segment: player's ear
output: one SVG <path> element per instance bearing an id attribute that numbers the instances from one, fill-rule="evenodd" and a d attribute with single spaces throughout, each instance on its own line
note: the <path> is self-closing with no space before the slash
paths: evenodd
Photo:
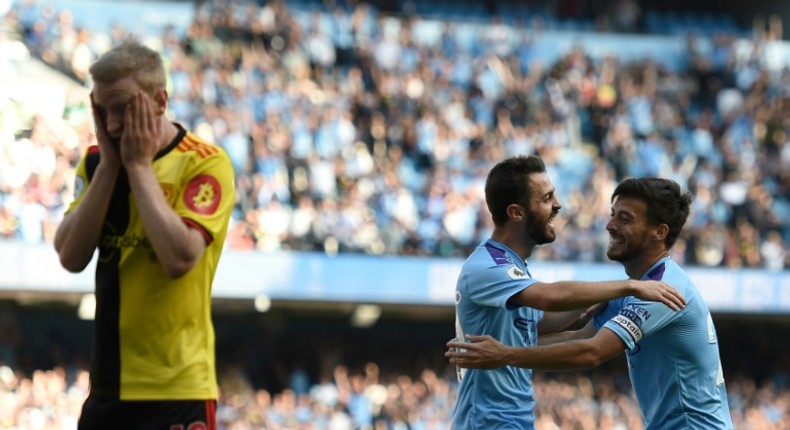
<path id="1" fill-rule="evenodd" d="M 156 104 L 156 115 L 163 115 L 166 111 L 167 107 L 168 95 L 166 89 L 160 89 L 155 92 L 154 96 L 154 100 Z"/>
<path id="2" fill-rule="evenodd" d="M 523 207 L 517 204 L 511 204 L 507 207 L 506 212 L 509 218 L 517 221 L 521 221 L 524 217 L 525 211 Z"/>
<path id="3" fill-rule="evenodd" d="M 664 242 L 669 233 L 669 227 L 666 223 L 662 223 L 658 225 L 658 226 L 654 231 L 654 239 L 659 242 Z"/>

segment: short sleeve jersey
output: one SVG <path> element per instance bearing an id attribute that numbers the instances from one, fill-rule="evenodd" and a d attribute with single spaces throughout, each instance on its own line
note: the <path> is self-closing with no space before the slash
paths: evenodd
<path id="1" fill-rule="evenodd" d="M 190 271 L 178 279 L 171 279 L 165 274 L 150 243 L 138 211 L 125 171 L 120 171 L 106 218 L 95 221 L 103 224 L 100 238 L 95 291 L 97 302 L 95 320 L 94 351 L 91 363 L 91 395 L 122 400 L 186 400 L 215 399 L 217 395 L 214 330 L 211 319 L 211 287 L 223 245 L 235 199 L 233 169 L 226 153 L 220 148 L 201 139 L 178 126 L 180 131 L 174 141 L 156 155 L 152 165 L 166 200 L 184 222 L 201 233 L 207 245 L 201 257 Z M 90 184 L 101 155 L 96 147 L 90 147 L 78 165 L 75 187 L 75 199 L 66 212 L 77 209 Z"/>
<path id="2" fill-rule="evenodd" d="M 537 325 L 544 313 L 540 310 L 508 303 L 509 298 L 536 283 L 529 273 L 526 262 L 507 246 L 489 239 L 477 247 L 463 265 L 457 282 L 456 293 L 456 323 L 457 339 L 464 340 L 464 334 L 491 335 L 507 345 L 520 346 L 533 346 L 537 344 Z M 532 370 L 508 366 L 493 370 L 458 370 L 460 384 L 457 399 L 452 418 L 452 429 L 530 429 L 534 428 Z"/>
<path id="3" fill-rule="evenodd" d="M 683 310 L 676 312 L 661 303 L 643 301 L 633 297 L 611 300 L 594 321 L 595 325 L 613 331 L 626 345 L 630 376 L 643 417 L 646 430 L 720 429 L 732 429 L 715 327 L 706 304 L 684 271 L 667 256 L 657 262 L 641 279 L 662 280 L 680 291 L 687 303 Z"/>

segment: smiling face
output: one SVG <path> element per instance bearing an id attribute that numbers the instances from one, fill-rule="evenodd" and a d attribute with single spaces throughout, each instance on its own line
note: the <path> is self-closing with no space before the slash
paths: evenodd
<path id="1" fill-rule="evenodd" d="M 624 263 L 637 260 L 645 255 L 656 246 L 653 239 L 658 227 L 649 224 L 647 214 L 648 207 L 645 202 L 637 198 L 622 195 L 616 197 L 611 207 L 611 217 L 606 227 L 610 237 L 607 252 L 607 257 L 612 260 Z"/>
<path id="2" fill-rule="evenodd" d="M 556 239 L 556 234 L 553 222 L 561 207 L 555 193 L 555 189 L 546 173 L 537 173 L 528 175 L 527 180 L 531 182 L 530 187 L 531 191 L 528 204 L 526 208 L 524 225 L 525 233 L 529 240 L 538 245 L 552 242 Z"/>

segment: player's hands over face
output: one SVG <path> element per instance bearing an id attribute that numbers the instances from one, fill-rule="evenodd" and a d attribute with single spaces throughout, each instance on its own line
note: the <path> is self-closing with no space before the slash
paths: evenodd
<path id="1" fill-rule="evenodd" d="M 156 113 L 154 100 L 143 91 L 138 91 L 130 100 L 126 108 L 124 116 L 124 130 L 121 142 L 121 159 L 125 167 L 129 168 L 141 166 L 149 166 L 158 151 L 162 132 L 162 120 Z"/>
<path id="2" fill-rule="evenodd" d="M 101 159 L 100 163 L 114 167 L 119 167 L 121 163 L 119 150 L 112 140 L 108 133 L 102 112 L 100 110 L 96 105 L 94 101 L 94 96 L 92 92 L 90 95 L 92 112 L 97 142 L 100 150 Z"/>
<path id="3" fill-rule="evenodd" d="M 487 335 L 482 336 L 466 335 L 467 342 L 462 342 L 455 339 L 450 340 L 447 344 L 448 350 L 444 353 L 451 363 L 463 368 L 488 369 L 494 369 L 507 365 L 505 360 L 510 349 L 492 337 Z"/>
<path id="4" fill-rule="evenodd" d="M 663 303 L 675 311 L 682 309 L 685 305 L 685 298 L 673 287 L 661 281 L 648 280 L 644 281 L 634 281 L 635 292 L 633 295 L 642 300 L 659 302 Z"/>

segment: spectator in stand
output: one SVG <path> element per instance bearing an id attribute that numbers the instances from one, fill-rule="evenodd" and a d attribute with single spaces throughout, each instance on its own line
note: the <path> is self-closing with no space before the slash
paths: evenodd
<path id="1" fill-rule="evenodd" d="M 273 429 L 287 427 L 314 430 L 355 428 L 347 397 L 341 397 L 340 392 L 347 390 L 348 377 L 356 378 L 369 407 L 362 428 L 407 428 L 445 429 L 449 427 L 449 412 L 455 401 L 452 371 L 443 377 L 430 370 L 419 371 L 415 379 L 401 372 L 382 372 L 373 379 L 365 369 L 348 371 L 343 367 L 337 369 L 334 377 L 311 386 L 309 393 L 297 397 L 291 389 L 274 392 L 254 388 L 241 371 L 221 371 L 219 379 L 222 393 L 217 412 L 217 428 L 223 430 L 256 428 Z M 555 375 L 535 374 L 536 396 L 541 399 L 536 408 L 536 430 L 575 428 L 587 430 L 619 429 L 642 430 L 641 415 L 635 401 L 629 393 L 627 376 L 619 373 L 599 372 L 592 375 L 565 373 Z M 29 375 L 0 364 L 0 427 L 12 429 L 75 429 L 81 405 L 87 395 L 89 381 L 87 369 L 67 370 L 63 367 L 36 371 Z M 776 374 L 773 380 L 759 384 L 754 380 L 742 377 L 730 378 L 727 384 L 734 427 L 785 430 L 790 424 L 790 414 L 787 406 L 790 401 L 790 389 L 786 375 Z"/>
<path id="2" fill-rule="evenodd" d="M 233 2 L 225 6 L 206 1 L 183 36 L 166 28 L 161 43 L 170 66 L 174 118 L 207 139 L 222 143 L 235 160 L 239 193 L 234 220 L 259 249 L 325 249 L 324 223 L 303 220 L 300 229 L 272 234 L 260 231 L 259 212 L 269 210 L 273 198 L 290 226 L 305 198 L 329 220 L 348 210 L 347 196 L 371 211 L 361 216 L 368 232 L 378 232 L 380 242 L 349 235 L 334 237 L 341 252 L 462 256 L 491 231 L 487 213 L 467 209 L 483 207 L 481 184 L 487 170 L 504 155 L 531 153 L 543 156 L 560 193 L 585 205 L 583 220 L 568 220 L 569 237 L 592 237 L 597 245 L 591 248 L 581 241 L 539 250 L 534 257 L 603 262 L 606 238 L 589 234 L 606 221 L 605 197 L 582 195 L 589 186 L 608 188 L 627 175 L 648 174 L 677 178 L 701 198 L 683 238 L 686 265 L 789 268 L 790 221 L 788 128 L 783 118 L 786 95 L 782 92 L 790 73 L 769 74 L 759 54 L 761 39 L 755 39 L 752 51 L 736 50 L 735 37 L 716 37 L 713 50 L 704 50 L 697 39 L 689 39 L 689 69 L 671 72 L 653 60 L 620 65 L 617 55 L 595 60 L 577 48 L 551 64 L 541 65 L 535 52 L 527 54 L 528 64 L 506 61 L 514 40 L 528 40 L 525 30 L 496 23 L 479 35 L 465 35 L 451 23 L 442 28 L 441 49 L 426 43 L 411 20 L 387 20 L 387 26 L 376 26 L 384 18 L 368 3 L 356 3 L 352 9 L 313 10 L 308 13 L 282 1 L 260 6 L 253 2 Z M 85 58 L 99 54 L 125 30 L 117 25 L 109 36 L 80 31 L 70 13 L 23 2 L 6 15 L 7 28 L 17 28 L 33 54 L 75 76 Z M 20 212 L 14 189 L 26 193 L 29 174 L 21 170 L 10 145 L 0 145 L 0 202 L 18 226 L 58 221 L 70 193 L 69 185 L 44 175 L 36 180 L 43 186 L 56 186 L 57 200 L 33 197 L 52 214 L 46 222 L 33 211 Z M 86 136 L 91 124 L 83 115 L 72 115 L 66 122 L 51 124 L 52 119 L 33 123 L 22 112 L 14 113 L 22 128 L 36 132 L 45 126 L 58 132 L 38 142 L 53 151 L 60 167 L 65 160 L 72 167 L 88 141 L 80 138 L 65 142 L 62 136 Z M 722 234 L 726 258 L 699 258 L 710 220 Z M 633 24 L 633 1 L 616 4 L 625 11 L 620 26 Z M 739 246 L 747 239 L 769 240 L 766 252 Z M 402 52 L 404 61 L 392 65 L 392 53 Z M 440 194 L 431 190 L 436 183 L 448 184 Z M 87 104 L 84 100 L 69 100 L 68 108 Z M 24 143 L 25 136 L 17 135 L 10 141 Z M 605 170 L 613 172 L 600 180 L 597 175 Z"/>

